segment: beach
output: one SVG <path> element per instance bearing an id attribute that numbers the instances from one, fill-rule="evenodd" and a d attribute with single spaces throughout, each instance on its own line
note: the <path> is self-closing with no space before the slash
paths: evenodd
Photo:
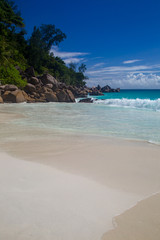
<path id="1" fill-rule="evenodd" d="M 0 240 L 160 240 L 160 34 L 159 30 L 160 16 L 160 1 L 72 1 L 34 1 L 0 0 Z"/>
<path id="2" fill-rule="evenodd" d="M 160 236 L 159 225 L 160 218 L 159 213 L 160 168 L 160 150 L 159 146 L 142 141 L 126 140 L 110 137 L 97 136 L 71 133 L 51 134 L 48 130 L 28 128 L 28 131 L 22 127 L 14 124 L 13 119 L 22 119 L 22 115 L 15 113 L 12 119 L 12 113 L 1 113 L 3 117 L 3 129 L 7 129 L 7 125 L 11 127 L 8 130 L 12 136 L 7 133 L 2 132 L 0 148 L 1 149 L 0 158 L 0 234 L 1 238 L 6 240 L 33 239 L 47 240 L 54 239 L 70 240 L 75 239 L 93 240 L 124 239 L 159 239 Z"/>

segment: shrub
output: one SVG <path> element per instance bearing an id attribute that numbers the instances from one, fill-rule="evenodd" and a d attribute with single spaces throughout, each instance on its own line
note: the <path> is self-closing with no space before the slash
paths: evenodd
<path id="1" fill-rule="evenodd" d="M 22 88 L 26 86 L 27 83 L 24 79 L 23 81 L 20 75 L 18 70 L 16 69 L 15 68 L 12 64 L 9 63 L 5 65 L 1 65 L 0 68 L 0 82 L 2 85 L 9 84 L 13 84 L 17 86 L 18 87 Z"/>

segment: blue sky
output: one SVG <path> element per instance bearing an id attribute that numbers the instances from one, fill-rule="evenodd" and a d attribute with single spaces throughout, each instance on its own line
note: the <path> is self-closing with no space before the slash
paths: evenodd
<path id="1" fill-rule="evenodd" d="M 87 66 L 87 70 L 86 74 L 90 78 L 87 82 L 89 86 L 93 86 L 99 84 L 103 86 L 107 84 L 112 87 L 131 88 L 160 88 L 160 0 L 133 0 L 83 0 L 79 1 L 73 0 L 61 0 L 57 1 L 51 0 L 15 0 L 16 4 L 18 5 L 25 23 L 29 37 L 34 26 L 40 26 L 42 23 L 47 24 L 55 24 L 56 27 L 61 29 L 67 35 L 67 39 L 58 46 L 52 49 L 54 54 L 63 58 L 66 64 L 73 62 L 79 64 L 84 62 Z"/>

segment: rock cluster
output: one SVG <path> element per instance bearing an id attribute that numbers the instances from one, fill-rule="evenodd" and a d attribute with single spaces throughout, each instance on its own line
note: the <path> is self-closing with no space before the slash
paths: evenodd
<path id="1" fill-rule="evenodd" d="M 74 95 L 68 86 L 67 86 L 63 83 L 57 81 L 54 77 L 49 74 L 45 74 L 42 76 L 36 77 L 33 68 L 28 68 L 25 72 L 21 72 L 22 77 L 26 79 L 27 80 L 27 84 L 23 90 L 22 89 L 18 89 L 15 85 L 6 85 L 0 86 L 0 103 L 6 102 L 7 103 L 17 103 L 26 102 L 30 103 L 37 102 L 75 102 L 75 98 Z"/>
<path id="2" fill-rule="evenodd" d="M 8 84 L 10 85 L 0 85 L 0 103 L 6 102 L 7 103 L 17 103 L 26 102 L 30 103 L 37 102 L 75 102 L 75 98 L 86 98 L 88 95 L 93 96 L 103 95 L 103 93 L 110 92 L 119 92 L 120 90 L 119 88 L 115 89 L 113 89 L 107 85 L 106 86 L 102 88 L 98 85 L 97 87 L 87 88 L 89 87 L 82 87 L 68 86 L 65 84 L 56 80 L 53 76 L 47 73 L 42 75 L 43 76 L 37 76 L 36 77 L 35 72 L 33 67 L 28 68 L 24 73 L 17 65 L 17 69 L 20 73 L 23 79 L 26 79 L 27 84 L 26 85 L 24 89 L 18 89 L 18 87 L 14 85 Z M 86 100 L 82 102 L 93 102 L 90 100 Z"/>
<path id="3" fill-rule="evenodd" d="M 114 89 L 112 88 L 108 85 L 107 85 L 101 88 L 99 85 L 96 87 L 94 87 L 90 90 L 92 90 L 90 94 L 91 96 L 95 95 L 94 96 L 104 95 L 104 93 L 116 92 L 120 92 L 120 88 Z"/>

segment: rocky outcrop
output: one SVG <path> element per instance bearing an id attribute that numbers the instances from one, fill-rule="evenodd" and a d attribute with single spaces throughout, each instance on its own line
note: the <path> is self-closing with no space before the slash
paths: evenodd
<path id="1" fill-rule="evenodd" d="M 103 87 L 102 86 L 101 90 L 103 93 L 114 92 L 120 92 L 120 88 L 114 89 L 113 89 L 109 86 L 107 85 Z"/>
<path id="2" fill-rule="evenodd" d="M 18 87 L 14 85 L 8 85 L 0 86 L 0 95 L 1 97 L 0 102 L 14 103 L 25 102 L 31 103 L 34 102 L 75 102 L 75 98 L 73 93 L 65 84 L 58 81 L 52 76 L 49 74 L 45 74 L 41 76 L 35 77 L 35 73 L 33 68 L 29 68 L 24 72 L 17 67 L 22 77 L 26 79 L 27 83 L 24 89 L 24 90 L 16 88 Z"/>
<path id="3" fill-rule="evenodd" d="M 94 87 L 90 89 L 90 91 L 89 95 L 94 96 L 104 95 L 104 93 L 116 92 L 120 92 L 120 88 L 114 89 L 112 88 L 108 85 L 105 86 L 101 88 L 99 84 L 97 87 Z"/>
<path id="4" fill-rule="evenodd" d="M 88 95 L 93 96 L 100 96 L 103 95 L 101 96 L 105 95 L 101 92 L 101 90 L 96 89 L 98 88 L 92 88 L 90 94 Z"/>
<path id="5" fill-rule="evenodd" d="M 28 82 L 27 83 L 24 90 L 16 88 L 18 87 L 10 84 L 6 85 L 0 85 L 0 103 L 7 102 L 12 103 L 29 102 L 27 103 L 38 102 L 75 102 L 75 98 L 86 98 L 79 102 L 86 102 L 88 103 L 93 101 L 89 98 L 87 98 L 88 95 L 95 96 L 102 95 L 107 92 L 119 92 L 121 89 L 112 89 L 107 85 L 102 88 L 98 85 L 97 87 L 89 88 L 85 86 L 85 87 L 68 86 L 65 84 L 56 80 L 53 76 L 48 73 L 44 74 L 41 76 L 35 76 L 35 72 L 33 67 L 28 68 L 26 71 L 22 71 L 18 66 L 16 68 L 24 79 Z"/>

